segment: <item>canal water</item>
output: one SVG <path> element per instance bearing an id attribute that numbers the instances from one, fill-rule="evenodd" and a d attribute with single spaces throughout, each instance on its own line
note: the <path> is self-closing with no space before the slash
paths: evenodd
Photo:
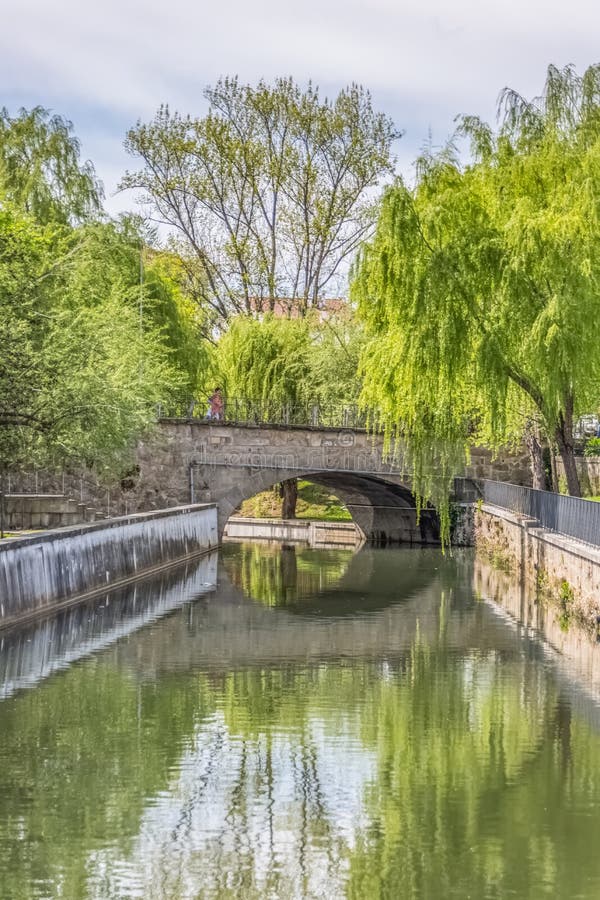
<path id="1" fill-rule="evenodd" d="M 469 552 L 444 556 L 436 550 L 316 550 L 255 544 L 228 545 L 215 555 L 0 638 L 0 899 L 91 898 L 182 900 L 189 898 L 519 898 L 600 898 L 600 715 L 594 646 L 582 644 L 573 660 L 556 652 L 524 615 L 518 585 L 503 581 L 498 604 L 485 597 L 498 585 Z"/>

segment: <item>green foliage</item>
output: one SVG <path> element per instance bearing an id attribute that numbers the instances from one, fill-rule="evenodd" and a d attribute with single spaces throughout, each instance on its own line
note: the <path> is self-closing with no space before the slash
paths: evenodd
<path id="1" fill-rule="evenodd" d="M 311 482 L 300 480 L 298 484 L 298 497 L 296 509 L 296 518 L 300 518 L 327 521 L 351 521 L 352 517 L 346 508 L 335 495 L 326 488 Z M 243 502 L 239 514 L 252 518 L 276 518 L 281 516 L 281 499 L 277 486 L 270 490 L 262 492 Z"/>
<path id="2" fill-rule="evenodd" d="M 311 331 L 310 368 L 311 368 L 309 392 L 313 400 L 325 406 L 357 403 L 361 388 L 361 381 L 359 372 L 360 358 L 364 345 L 364 329 L 349 306 L 345 306 L 334 314 L 322 319 L 309 319 Z"/>
<path id="3" fill-rule="evenodd" d="M 360 391 L 358 364 L 363 341 L 362 330 L 348 309 L 326 320 L 312 314 L 302 318 L 282 318 L 268 315 L 259 320 L 246 316 L 235 316 L 216 347 L 213 379 L 222 384 L 229 398 L 240 397 L 290 409 L 316 404 L 331 405 L 356 402 Z"/>
<path id="4" fill-rule="evenodd" d="M 390 443 L 396 436 L 406 441 L 415 492 L 439 505 L 444 535 L 448 533 L 447 499 L 453 475 L 465 460 L 474 422 L 479 422 L 479 436 L 496 447 L 514 436 L 534 409 L 562 455 L 572 494 L 580 490 L 573 460 L 572 415 L 599 395 L 600 363 L 593 323 L 600 313 L 600 233 L 597 198 L 600 194 L 600 67 L 592 66 L 580 79 L 570 67 L 562 71 L 550 67 L 543 97 L 530 103 L 510 91 L 503 94 L 499 131 L 472 117 L 462 118 L 459 131 L 472 139 L 472 161 L 462 166 L 452 145 L 437 155 L 429 154 L 420 160 L 414 189 L 399 180 L 385 192 L 374 239 L 362 249 L 351 290 L 371 335 L 363 363 L 365 401 L 376 401 Z"/>
<path id="5" fill-rule="evenodd" d="M 560 611 L 558 620 L 561 630 L 568 631 L 572 617 L 572 606 L 574 598 L 574 592 L 572 586 L 564 578 L 560 584 L 558 598 L 560 607 Z"/>
<path id="6" fill-rule="evenodd" d="M 296 320 L 266 316 L 262 321 L 246 316 L 239 316 L 232 320 L 230 326 L 219 342 L 217 353 L 219 379 L 228 396 L 286 404 L 294 406 L 306 400 L 306 387 L 310 377 L 310 335 L 306 320 Z"/>
<path id="7" fill-rule="evenodd" d="M 138 435 L 153 422 L 155 404 L 175 394 L 195 392 L 208 356 L 201 336 L 198 308 L 184 295 L 177 260 L 145 249 L 142 223 L 128 216 L 115 223 L 102 218 L 100 203 L 102 191 L 90 163 L 80 164 L 80 148 L 70 122 L 39 107 L 11 118 L 6 110 L 0 111 L 0 468 L 73 462 L 93 465 L 106 474 L 118 471 Z"/>
<path id="8" fill-rule="evenodd" d="M 274 84 L 243 85 L 235 78 L 225 78 L 204 92 L 210 111 L 202 118 L 185 117 L 162 106 L 152 122 L 130 129 L 125 147 L 143 166 L 125 177 L 123 186 L 140 190 L 159 220 L 175 227 L 182 238 L 181 254 L 194 272 L 198 297 L 218 323 L 237 313 L 273 312 L 277 297 L 294 298 L 302 312 L 314 306 L 336 283 L 340 270 L 372 227 L 375 214 L 371 190 L 394 169 L 390 146 L 398 135 L 388 117 L 374 110 L 370 94 L 357 84 L 342 90 L 332 102 L 323 98 L 312 84 L 304 91 L 290 78 L 277 79 Z"/>
<path id="9" fill-rule="evenodd" d="M 80 145 L 73 133 L 73 124 L 59 115 L 50 115 L 50 111 L 39 106 L 29 110 L 21 109 L 16 117 L 11 117 L 5 107 L 0 110 L 0 203 L 6 202 L 43 224 L 51 222 L 64 224 L 81 222 L 99 215 L 102 188 L 96 177 L 92 162 L 80 163 Z"/>
<path id="10" fill-rule="evenodd" d="M 586 443 L 584 450 L 584 455 L 587 457 L 595 457 L 600 456 L 600 437 L 591 437 Z"/>
<path id="11" fill-rule="evenodd" d="M 326 488 L 308 481 L 298 481 L 298 501 L 296 513 L 297 518 L 312 519 L 326 521 L 351 521 L 352 517 L 345 506 L 337 497 Z"/>
<path id="12" fill-rule="evenodd" d="M 171 254 L 146 251 L 144 271 L 144 307 L 155 327 L 159 328 L 163 339 L 170 352 L 170 359 L 177 368 L 182 380 L 182 387 L 189 396 L 193 395 L 199 385 L 203 384 L 210 365 L 211 353 L 209 346 L 203 336 L 203 318 L 200 308 L 184 290 L 181 260 Z"/>
<path id="13" fill-rule="evenodd" d="M 0 355 L 0 465 L 4 468 L 22 463 L 85 462 L 109 470 L 118 468 L 136 436 L 153 421 L 155 403 L 180 387 L 179 377 L 168 361 L 168 351 L 157 327 L 140 328 L 137 306 L 130 302 L 126 273 L 112 253 L 115 235 L 108 224 L 77 229 L 40 225 L 4 206 L 0 210 L 0 325 L 2 351 Z M 99 238 L 99 233 L 110 238 L 105 246 Z"/>
<path id="14" fill-rule="evenodd" d="M 89 224 L 72 232 L 72 241 L 77 244 L 77 250 L 63 268 L 66 280 L 65 301 L 73 311 L 88 306 L 101 305 L 107 296 L 118 295 L 131 314 L 132 320 L 137 316 L 143 331 L 159 333 L 167 360 L 177 372 L 182 390 L 189 396 L 195 391 L 202 373 L 207 365 L 207 349 L 201 333 L 199 308 L 184 293 L 181 287 L 181 265 L 178 259 L 167 253 L 151 250 L 144 245 L 144 238 L 139 221 L 130 217 L 123 217 L 120 221 Z"/>

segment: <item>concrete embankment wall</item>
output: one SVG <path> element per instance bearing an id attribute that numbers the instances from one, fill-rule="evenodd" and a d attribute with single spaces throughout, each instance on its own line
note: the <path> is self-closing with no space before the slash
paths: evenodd
<path id="1" fill-rule="evenodd" d="M 236 540 L 256 539 L 307 543 L 311 548 L 326 545 L 354 546 L 363 539 L 359 530 L 353 522 L 334 522 L 307 520 L 262 519 L 241 517 L 229 518 L 224 531 L 224 538 Z"/>
<path id="2" fill-rule="evenodd" d="M 0 545 L 0 627 L 23 620 L 46 610 L 56 608 L 76 598 L 121 582 L 208 549 L 217 545 L 217 511 L 214 504 L 198 504 L 190 506 L 133 515 L 91 524 L 59 529 L 42 534 L 8 541 Z"/>
<path id="3" fill-rule="evenodd" d="M 495 567 L 519 574 L 520 578 L 534 588 L 537 600 L 553 605 L 562 628 L 567 629 L 571 620 L 596 631 L 596 617 L 600 615 L 600 549 L 552 532 L 539 526 L 537 521 L 485 503 L 481 508 L 474 507 L 474 542 L 478 553 L 491 560 Z"/>
<path id="4" fill-rule="evenodd" d="M 86 520 L 86 512 L 85 505 L 77 503 L 77 501 L 58 494 L 6 494 L 4 498 L 4 526 L 6 530 L 37 529 L 42 529 L 75 525 Z"/>

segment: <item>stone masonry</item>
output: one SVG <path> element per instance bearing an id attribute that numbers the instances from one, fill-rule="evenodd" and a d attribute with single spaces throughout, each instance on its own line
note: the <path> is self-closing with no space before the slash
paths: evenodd
<path id="1" fill-rule="evenodd" d="M 94 478 L 93 473 L 77 473 L 29 480 L 37 489 L 64 493 L 95 509 L 95 514 L 112 516 L 172 507 L 193 502 L 217 502 L 220 536 L 228 518 L 244 500 L 288 478 L 303 477 L 327 487 L 345 503 L 364 536 L 377 542 L 435 543 L 438 539 L 437 523 L 434 511 L 424 511 L 417 526 L 414 500 L 400 455 L 391 463 L 383 459 L 383 439 L 360 431 L 321 428 L 217 424 L 195 419 L 164 419 L 137 447 L 135 467 L 122 480 L 107 487 Z M 489 450 L 477 448 L 472 451 L 470 465 L 457 474 L 457 499 L 472 500 L 478 497 L 473 480 L 489 478 L 530 485 L 531 479 L 526 454 L 498 454 L 495 458 Z M 26 483 L 16 489 L 31 490 Z"/>
<path id="2" fill-rule="evenodd" d="M 417 526 L 414 499 L 408 485 L 401 453 L 392 464 L 383 459 L 383 440 L 363 432 L 336 429 L 222 425 L 198 421 L 164 420 L 149 441 L 141 442 L 138 448 L 139 477 L 134 490 L 136 507 L 147 509 L 189 502 L 215 501 L 218 505 L 220 534 L 229 517 L 245 499 L 287 478 L 302 477 L 326 486 L 343 501 L 366 538 L 380 542 L 436 542 L 438 538 L 435 514 L 425 512 Z M 472 452 L 471 464 L 457 474 L 459 493 L 472 486 L 472 480 L 486 477 L 526 484 L 531 483 L 527 456 L 500 455 L 494 460 L 490 451 L 477 449 Z"/>

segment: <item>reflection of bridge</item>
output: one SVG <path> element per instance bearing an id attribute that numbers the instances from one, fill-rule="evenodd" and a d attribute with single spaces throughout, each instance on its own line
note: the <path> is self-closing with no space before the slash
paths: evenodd
<path id="1" fill-rule="evenodd" d="M 151 439 L 137 448 L 140 474 L 135 490 L 135 504 L 142 509 L 165 507 L 189 502 L 212 501 L 218 504 L 220 535 L 228 518 L 244 500 L 286 479 L 302 477 L 327 487 L 346 505 L 365 537 L 380 542 L 436 542 L 438 536 L 435 512 L 424 512 L 417 526 L 414 498 L 409 487 L 409 474 L 400 453 L 391 461 L 384 457 L 382 439 L 359 430 L 301 426 L 238 425 L 189 419 L 163 419 Z M 492 462 L 490 452 L 475 449 L 470 467 L 456 473 L 462 488 L 468 487 L 471 479 L 485 477 L 527 484 L 530 475 L 523 460 L 507 457 Z"/>

